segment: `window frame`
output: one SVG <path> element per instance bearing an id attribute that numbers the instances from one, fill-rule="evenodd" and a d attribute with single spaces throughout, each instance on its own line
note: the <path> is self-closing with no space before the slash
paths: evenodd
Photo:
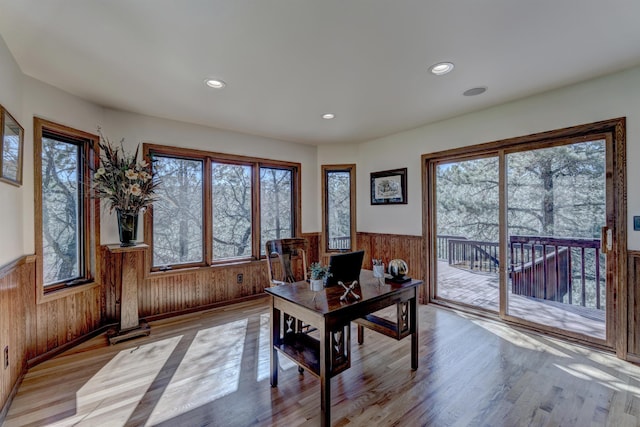
<path id="1" fill-rule="evenodd" d="M 99 168 L 99 157 L 94 153 L 99 141 L 99 136 L 36 117 L 34 117 L 34 172 L 35 248 L 37 263 L 36 267 L 37 301 L 42 302 L 45 298 L 54 295 L 66 294 L 65 290 L 80 287 L 84 290 L 84 285 L 98 285 L 97 281 L 100 276 L 100 200 L 95 197 L 91 188 L 92 176 L 92 170 Z M 61 141 L 77 145 L 80 159 L 79 194 L 79 208 L 82 212 L 79 219 L 82 235 L 79 242 L 80 273 L 79 277 L 68 281 L 45 285 L 43 266 L 44 249 L 43 234 L 44 227 L 42 210 L 43 206 L 42 193 L 42 138 L 48 135 L 59 137 Z"/>
<path id="2" fill-rule="evenodd" d="M 356 164 L 335 164 L 333 165 L 321 165 L 322 183 L 321 187 L 322 199 L 322 229 L 321 244 L 322 249 L 325 254 L 345 252 L 345 249 L 330 249 L 329 246 L 328 199 L 328 175 L 332 172 L 348 172 L 350 175 L 350 235 L 351 243 L 349 251 L 353 251 L 357 249 L 356 234 Z"/>
<path id="3" fill-rule="evenodd" d="M 292 225 L 294 237 L 301 235 L 301 199 L 300 195 L 301 181 L 301 167 L 300 163 L 212 152 L 194 149 L 147 143 L 143 143 L 143 154 L 150 163 L 154 156 L 171 157 L 180 159 L 201 160 L 204 166 L 203 173 L 203 261 L 197 263 L 168 265 L 168 268 L 153 265 L 153 206 L 150 206 L 144 220 L 144 240 L 151 247 L 147 254 L 147 271 L 154 273 L 182 270 L 190 268 L 204 268 L 256 261 L 265 257 L 261 253 L 260 180 L 260 171 L 262 167 L 290 170 L 292 174 Z M 213 208 L 212 187 L 212 163 L 219 163 L 252 167 L 252 186 L 251 195 L 252 199 L 251 216 L 252 225 L 251 242 L 251 254 L 244 257 L 219 259 L 215 260 L 213 254 Z"/>

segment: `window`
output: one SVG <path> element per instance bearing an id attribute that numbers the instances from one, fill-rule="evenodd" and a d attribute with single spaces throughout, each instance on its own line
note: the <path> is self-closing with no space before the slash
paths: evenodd
<path id="1" fill-rule="evenodd" d="M 355 165 L 323 165 L 322 169 L 323 179 L 323 236 L 325 252 L 346 251 L 353 251 L 355 240 Z"/>
<path id="2" fill-rule="evenodd" d="M 212 163 L 212 205 L 213 227 L 213 260 L 229 259 L 239 257 L 251 256 L 252 218 L 252 167 L 248 165 L 239 165 L 219 163 Z"/>
<path id="3" fill-rule="evenodd" d="M 158 189 L 159 200 L 154 203 L 152 216 L 154 233 L 153 265 L 158 266 L 199 263 L 204 260 L 203 255 L 203 160 L 183 159 L 158 155 L 154 159 L 154 169 L 160 178 L 162 184 Z"/>
<path id="4" fill-rule="evenodd" d="M 293 187 L 292 178 L 293 175 L 292 170 L 281 169 L 266 167 L 260 167 L 260 206 L 262 238 L 260 243 L 261 253 L 264 254 L 265 243 L 270 240 L 294 237 L 293 219 L 292 192 Z"/>
<path id="5" fill-rule="evenodd" d="M 96 166 L 96 159 L 91 148 L 99 141 L 96 136 L 35 118 L 35 141 L 34 145 L 35 159 L 36 212 L 41 213 L 36 219 L 36 252 L 39 259 L 38 270 L 38 283 L 42 285 L 44 292 L 60 289 L 66 286 L 90 282 L 94 276 L 95 270 L 96 241 L 95 231 L 99 229 L 98 216 L 99 201 L 91 198 L 90 168 Z"/>
<path id="6" fill-rule="evenodd" d="M 267 240 L 295 236 L 299 231 L 299 164 L 266 160 L 145 144 L 144 150 L 151 160 L 161 183 L 157 191 L 159 200 L 155 202 L 145 228 L 145 240 L 151 244 L 152 270 L 159 270 L 208 265 L 233 261 L 257 259 L 264 254 L 264 245 Z"/>

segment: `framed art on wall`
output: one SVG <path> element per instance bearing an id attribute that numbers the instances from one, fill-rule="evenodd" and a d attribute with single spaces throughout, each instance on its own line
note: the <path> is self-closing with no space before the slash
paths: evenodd
<path id="1" fill-rule="evenodd" d="M 407 168 L 396 169 L 371 173 L 371 205 L 392 204 L 407 204 L 407 184 L 406 182 Z"/>
<path id="2" fill-rule="evenodd" d="M 24 130 L 8 111 L 0 105 L 0 180 L 18 186 L 22 185 L 22 167 L 23 145 Z"/>

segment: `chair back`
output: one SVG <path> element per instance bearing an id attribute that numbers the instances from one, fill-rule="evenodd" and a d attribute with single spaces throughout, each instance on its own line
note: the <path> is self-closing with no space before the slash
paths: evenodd
<path id="1" fill-rule="evenodd" d="M 265 245 L 266 247 L 266 256 L 268 264 L 269 277 L 272 286 L 285 283 L 291 283 L 307 279 L 307 264 L 306 255 L 309 245 L 307 239 L 301 238 L 287 238 L 267 241 Z M 292 265 L 292 258 L 297 256 L 301 258 L 302 269 L 297 266 Z"/>

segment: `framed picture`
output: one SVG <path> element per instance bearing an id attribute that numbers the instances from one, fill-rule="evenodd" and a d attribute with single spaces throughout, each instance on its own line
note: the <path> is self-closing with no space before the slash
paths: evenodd
<path id="1" fill-rule="evenodd" d="M 22 183 L 22 166 L 24 130 L 8 111 L 0 105 L 0 180 L 19 187 Z"/>
<path id="2" fill-rule="evenodd" d="M 397 169 L 371 173 L 371 205 L 390 204 L 407 204 L 407 184 L 406 182 L 407 168 Z"/>

